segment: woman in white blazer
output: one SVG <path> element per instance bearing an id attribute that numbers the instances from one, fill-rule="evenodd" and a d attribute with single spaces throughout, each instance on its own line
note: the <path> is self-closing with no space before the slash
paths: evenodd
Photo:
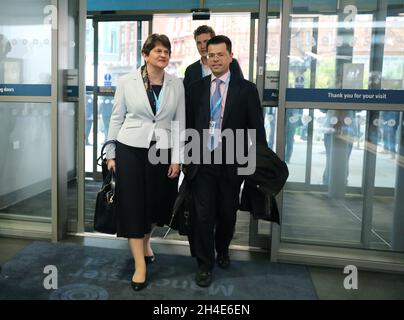
<path id="1" fill-rule="evenodd" d="M 181 80 L 164 71 L 169 62 L 171 51 L 171 45 L 169 39 L 164 35 L 152 34 L 146 40 L 142 49 L 145 65 L 133 72 L 123 76 L 119 79 L 116 91 L 108 135 L 108 140 L 116 140 L 116 147 L 112 145 L 107 146 L 108 168 L 114 170 L 117 178 L 116 193 L 116 206 L 118 218 L 118 227 L 117 236 L 128 238 L 129 245 L 135 261 L 135 271 L 132 278 L 132 288 L 137 291 L 147 287 L 146 264 L 154 262 L 155 258 L 150 245 L 150 235 L 155 225 L 162 226 L 168 223 L 174 202 L 177 195 L 178 178 L 180 171 L 180 160 L 183 156 L 183 143 L 180 139 L 180 134 L 185 128 L 185 98 L 183 85 Z M 154 164 L 157 157 L 162 163 Z"/>

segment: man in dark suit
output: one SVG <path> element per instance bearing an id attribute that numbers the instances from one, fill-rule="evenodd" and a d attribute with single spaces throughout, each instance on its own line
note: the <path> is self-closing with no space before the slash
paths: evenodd
<path id="1" fill-rule="evenodd" d="M 214 30 L 210 27 L 206 25 L 202 25 L 197 28 L 194 32 L 194 37 L 198 51 L 201 57 L 201 59 L 188 66 L 185 72 L 184 83 L 185 90 L 187 90 L 192 83 L 206 76 L 211 74 L 207 59 L 207 43 L 211 38 L 215 36 Z M 236 76 L 243 78 L 243 74 L 237 60 L 233 59 L 232 63 L 230 65 L 230 70 L 234 78 Z"/>
<path id="2" fill-rule="evenodd" d="M 229 69 L 232 59 L 231 40 L 225 36 L 215 36 L 207 42 L 208 55 L 208 64 L 212 71 L 211 75 L 205 77 L 191 84 L 186 94 L 187 127 L 197 131 L 201 140 L 198 159 L 186 167 L 185 171 L 187 178 L 190 182 L 194 200 L 195 209 L 192 218 L 192 230 L 189 240 L 192 255 L 197 258 L 198 270 L 195 279 L 198 285 L 204 287 L 209 286 L 212 280 L 212 272 L 215 262 L 215 248 L 217 253 L 216 260 L 219 267 L 226 269 L 230 266 L 229 246 L 233 237 L 239 200 L 240 187 L 244 177 L 239 174 L 239 169 L 245 166 L 234 151 L 242 149 L 246 155 L 249 146 L 248 135 L 248 129 L 255 131 L 256 140 L 252 139 L 254 143 L 266 145 L 265 133 L 263 116 L 257 89 L 253 83 L 233 75 Z M 217 155 L 222 158 L 222 163 L 217 163 Z M 234 140 L 229 137 L 229 133 L 234 136 Z"/>

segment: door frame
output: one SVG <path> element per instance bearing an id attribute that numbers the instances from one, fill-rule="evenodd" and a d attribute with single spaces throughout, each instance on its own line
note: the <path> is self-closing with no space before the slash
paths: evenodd
<path id="1" fill-rule="evenodd" d="M 115 87 L 109 93 L 100 93 L 100 86 L 98 84 L 98 63 L 99 59 L 98 50 L 99 39 L 98 35 L 99 31 L 99 22 L 118 22 L 122 21 L 140 22 L 140 28 L 142 28 L 141 22 L 145 21 L 149 21 L 148 35 L 151 35 L 152 25 L 152 21 L 153 15 L 147 15 L 143 14 L 139 15 L 101 14 L 93 14 L 87 15 L 87 19 L 92 19 L 94 32 L 93 33 L 93 62 L 94 66 L 93 71 L 93 83 L 92 90 L 86 90 L 86 93 L 93 93 L 93 126 L 92 131 L 93 137 L 92 172 L 85 172 L 85 177 L 91 177 L 98 180 L 102 178 L 101 173 L 97 171 L 97 160 L 99 156 L 98 143 L 98 98 L 101 96 L 109 96 L 113 97 L 115 93 Z M 141 52 L 140 42 L 136 51 Z"/>

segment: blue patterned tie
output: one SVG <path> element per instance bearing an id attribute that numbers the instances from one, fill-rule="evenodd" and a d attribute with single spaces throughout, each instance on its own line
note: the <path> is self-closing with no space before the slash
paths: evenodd
<path id="1" fill-rule="evenodd" d="M 213 81 L 216 83 L 216 88 L 214 93 L 212 97 L 211 98 L 211 111 L 210 120 L 215 122 L 215 130 L 213 136 L 211 133 L 209 136 L 208 142 L 208 146 L 209 150 L 213 150 L 217 147 L 219 142 L 220 128 L 221 117 L 222 103 L 215 109 L 213 110 L 214 109 L 218 102 L 221 98 L 220 85 L 223 81 L 217 78 Z"/>

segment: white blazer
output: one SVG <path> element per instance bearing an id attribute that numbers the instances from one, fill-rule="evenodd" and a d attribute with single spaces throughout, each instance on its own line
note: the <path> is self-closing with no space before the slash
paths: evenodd
<path id="1" fill-rule="evenodd" d="M 108 140 L 116 140 L 124 144 L 135 147 L 144 148 L 149 148 L 151 142 L 153 137 L 157 139 L 156 147 L 160 149 L 165 149 L 172 148 L 172 152 L 171 163 L 182 163 L 184 148 L 184 139 L 180 139 L 180 133 L 185 135 L 185 95 L 182 81 L 178 78 L 165 72 L 162 93 L 163 94 L 158 112 L 154 115 L 147 95 L 139 67 L 139 69 L 123 76 L 119 78 L 115 94 L 113 107 L 108 134 Z M 107 159 L 115 159 L 115 145 L 109 144 L 106 148 L 106 155 Z"/>

